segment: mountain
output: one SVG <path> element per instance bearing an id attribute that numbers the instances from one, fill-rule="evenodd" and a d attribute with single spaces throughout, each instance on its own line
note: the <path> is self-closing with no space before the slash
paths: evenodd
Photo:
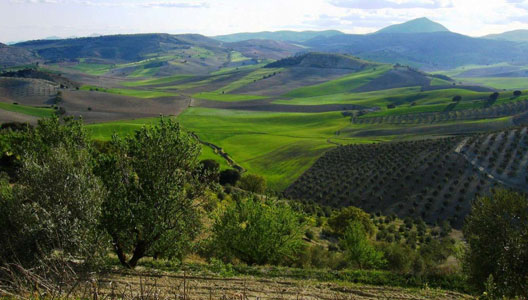
<path id="1" fill-rule="evenodd" d="M 214 49 L 220 46 L 221 42 L 200 35 L 192 34 L 177 35 L 163 34 L 134 34 L 130 35 L 116 35 L 70 39 L 52 40 L 44 40 L 30 41 L 16 44 L 15 46 L 36 52 L 42 58 L 49 61 L 72 60 L 83 58 L 93 58 L 114 61 L 136 61 L 145 58 L 149 55 L 163 53 L 173 50 L 188 48 L 192 46 L 197 46 L 209 49 Z"/>
<path id="2" fill-rule="evenodd" d="M 528 30 L 513 30 L 515 31 L 510 31 L 499 34 L 493 34 L 482 37 L 484 38 L 498 40 L 508 41 L 519 42 L 528 42 Z"/>
<path id="3" fill-rule="evenodd" d="M 393 25 L 383 28 L 375 33 L 420 33 L 441 32 L 445 32 L 450 31 L 445 27 L 438 23 L 434 22 L 427 18 L 419 18 L 400 24 Z"/>
<path id="4" fill-rule="evenodd" d="M 300 43 L 318 37 L 327 37 L 345 34 L 341 32 L 336 30 L 328 30 L 326 31 L 303 31 L 299 32 L 295 31 L 280 31 L 270 32 L 270 31 L 250 33 L 238 33 L 226 35 L 217 36 L 213 37 L 214 39 L 225 42 L 236 42 L 248 40 L 263 39 L 279 41 L 286 41 Z"/>
<path id="5" fill-rule="evenodd" d="M 469 64 L 476 64 L 483 65 L 503 62 L 518 63 L 528 63 L 528 46 L 513 42 L 468 37 L 460 34 L 446 31 L 442 32 L 420 33 L 381 33 L 365 35 L 343 35 L 324 38 L 316 38 L 304 43 L 316 51 L 353 54 L 364 59 L 389 63 L 400 63 L 430 70 L 437 69 L 446 69 Z"/>
<path id="6" fill-rule="evenodd" d="M 37 57 L 30 51 L 21 48 L 10 46 L 0 43 L 0 67 L 9 67 L 13 66 L 31 64 L 37 62 Z"/>

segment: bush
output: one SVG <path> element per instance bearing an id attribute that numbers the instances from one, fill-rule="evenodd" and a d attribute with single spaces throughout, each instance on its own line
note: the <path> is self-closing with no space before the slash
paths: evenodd
<path id="1" fill-rule="evenodd" d="M 279 263 L 292 257 L 296 253 L 301 249 L 304 232 L 303 226 L 300 222 L 300 216 L 286 203 L 270 200 L 263 202 L 257 199 L 243 199 L 237 202 L 233 201 L 227 206 L 222 214 L 217 217 L 212 228 L 214 249 L 219 257 L 227 261 L 236 258 L 248 264 L 256 264 Z"/>
<path id="2" fill-rule="evenodd" d="M 372 268 L 381 267 L 385 262 L 383 258 L 383 253 L 375 249 L 368 239 L 367 234 L 362 223 L 356 221 L 349 224 L 340 242 L 345 252 L 345 256 L 348 262 L 353 266 L 361 269 L 366 268 Z"/>
<path id="3" fill-rule="evenodd" d="M 522 95 L 522 91 L 517 90 L 513 92 L 513 95 L 516 97 L 518 97 Z"/>
<path id="4" fill-rule="evenodd" d="M 339 235 L 343 235 L 349 224 L 356 221 L 362 224 L 363 229 L 369 236 L 373 235 L 375 231 L 375 227 L 370 217 L 370 215 L 359 208 L 351 206 L 342 209 L 338 211 L 334 212 L 328 220 L 328 224 L 335 233 Z"/>
<path id="5" fill-rule="evenodd" d="M 242 177 L 238 184 L 241 189 L 254 193 L 261 194 L 265 192 L 266 190 L 266 183 L 265 179 L 261 176 L 253 174 L 247 174 L 243 176 Z"/>
<path id="6" fill-rule="evenodd" d="M 226 185 L 228 184 L 232 186 L 235 186 L 238 181 L 240 180 L 241 175 L 239 171 L 235 169 L 228 169 L 221 171 L 219 175 L 219 183 L 222 185 Z"/>
<path id="7" fill-rule="evenodd" d="M 472 212 L 466 218 L 466 223 L 463 231 L 468 244 L 468 250 L 464 260 L 465 264 L 465 269 L 469 276 L 471 283 L 482 291 L 484 290 L 484 284 L 490 276 L 501 279 L 496 281 L 496 289 L 500 294 L 511 297 L 517 296 L 528 297 L 528 291 L 527 285 L 528 279 L 528 230 L 528 202 L 526 196 L 518 193 L 506 190 L 496 190 L 488 197 L 478 198 L 473 206 Z"/>

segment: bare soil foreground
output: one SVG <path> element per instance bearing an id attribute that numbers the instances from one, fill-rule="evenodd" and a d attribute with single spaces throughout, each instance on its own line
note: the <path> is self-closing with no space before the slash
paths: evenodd
<path id="1" fill-rule="evenodd" d="M 120 273 L 108 274 L 89 287 L 90 291 L 84 292 L 98 299 L 112 299 L 116 298 L 127 299 L 234 299 L 242 300 L 257 299 L 323 299 L 327 300 L 354 299 L 472 299 L 472 297 L 459 293 L 426 288 L 422 289 L 407 289 L 391 287 L 381 287 L 361 285 L 346 283 L 331 283 L 315 281 L 284 279 L 268 279 L 248 277 L 205 277 L 182 274 L 150 274 L 133 272 L 128 274 Z"/>

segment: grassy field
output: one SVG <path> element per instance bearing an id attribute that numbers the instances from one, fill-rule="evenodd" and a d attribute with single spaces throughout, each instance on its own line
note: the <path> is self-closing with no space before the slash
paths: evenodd
<path id="1" fill-rule="evenodd" d="M 86 85 L 81 87 L 81 90 L 91 91 L 95 91 L 107 93 L 117 94 L 121 95 L 147 99 L 151 98 L 155 98 L 166 97 L 176 96 L 177 94 L 161 91 L 139 90 L 128 89 L 112 88 L 108 88 L 110 89 L 96 87 L 94 86 Z"/>
<path id="2" fill-rule="evenodd" d="M 141 127 L 157 124 L 161 118 L 143 118 L 140 119 L 120 121 L 105 123 L 91 124 L 87 125 L 91 138 L 95 140 L 104 141 L 109 141 L 114 133 L 121 136 L 133 134 L 136 130 L 143 128 Z M 202 152 L 200 156 L 200 160 L 205 159 L 214 159 L 219 163 L 222 170 L 230 167 L 224 159 L 213 151 L 210 147 L 202 146 Z"/>
<path id="3" fill-rule="evenodd" d="M 499 89 L 513 90 L 514 89 L 528 89 L 528 77 L 483 77 L 461 78 L 456 77 L 457 81 L 461 81 L 476 84 L 483 85 L 494 88 Z"/>
<path id="4" fill-rule="evenodd" d="M 246 76 L 227 85 L 217 90 L 217 92 L 223 92 L 228 93 L 235 90 L 243 87 L 255 81 L 265 79 L 266 76 L 270 76 L 274 73 L 279 73 L 284 69 L 278 68 L 262 68 L 254 71 L 250 73 Z"/>
<path id="5" fill-rule="evenodd" d="M 214 109 L 199 108 L 190 108 L 177 117 L 183 127 L 196 133 L 202 139 L 221 147 L 237 162 L 252 173 L 261 174 L 266 178 L 270 187 L 277 190 L 283 189 L 294 180 L 328 149 L 337 146 L 329 142 L 329 139 L 336 140 L 342 143 L 369 143 L 377 140 L 359 138 L 341 139 L 336 132 L 349 125 L 349 120 L 345 118 L 338 112 L 312 114 L 308 113 L 282 113 L 254 112 Z"/>
<path id="6" fill-rule="evenodd" d="M 175 75 L 167 77 L 157 78 L 144 80 L 128 82 L 123 82 L 122 85 L 128 87 L 134 87 L 145 86 L 156 85 L 173 83 L 178 81 L 192 77 L 192 75 L 177 74 L 179 75 Z"/>
<path id="7" fill-rule="evenodd" d="M 53 115 L 55 111 L 53 109 L 49 108 L 44 108 L 27 106 L 11 104 L 2 102 L 0 102 L 0 109 L 28 115 L 37 117 L 42 118 L 49 117 Z"/>
<path id="8" fill-rule="evenodd" d="M 80 63 L 70 68 L 79 71 L 86 74 L 93 75 L 102 75 L 106 73 L 112 69 L 113 65 L 107 64 L 94 64 L 90 63 L 80 62 Z"/>
<path id="9" fill-rule="evenodd" d="M 215 92 L 201 92 L 203 93 L 198 93 L 193 95 L 192 97 L 200 99 L 211 100 L 215 101 L 230 102 L 244 101 L 255 100 L 266 99 L 267 97 L 255 95 L 230 94 L 223 94 Z"/>
<path id="10" fill-rule="evenodd" d="M 351 74 L 343 77 L 320 84 L 312 86 L 304 87 L 291 91 L 283 96 L 293 98 L 311 97 L 343 93 L 349 92 L 359 87 L 380 76 L 392 68 L 390 65 L 381 65 L 360 72 Z"/>

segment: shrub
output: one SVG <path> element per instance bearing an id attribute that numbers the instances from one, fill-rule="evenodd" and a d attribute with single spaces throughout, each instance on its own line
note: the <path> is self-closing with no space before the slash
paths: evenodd
<path id="1" fill-rule="evenodd" d="M 219 183 L 222 185 L 226 185 L 228 184 L 232 186 L 235 186 L 238 181 L 240 180 L 241 175 L 239 171 L 235 169 L 228 169 L 221 171 L 219 175 Z"/>
<path id="2" fill-rule="evenodd" d="M 368 239 L 367 234 L 364 229 L 363 224 L 357 221 L 349 223 L 340 242 L 345 252 L 345 256 L 348 262 L 353 266 L 361 269 L 366 268 L 373 268 L 382 266 L 385 262 L 383 258 L 383 253 L 375 249 Z"/>
<path id="3" fill-rule="evenodd" d="M 214 249 L 219 257 L 227 261 L 236 258 L 248 264 L 257 264 L 278 263 L 290 258 L 301 249 L 304 225 L 299 222 L 300 216 L 290 206 L 283 202 L 268 200 L 264 202 L 257 199 L 250 198 L 232 202 L 226 207 L 224 212 L 217 216 L 212 229 Z"/>
<path id="4" fill-rule="evenodd" d="M 266 181 L 262 176 L 253 174 L 247 174 L 243 176 L 242 177 L 238 184 L 241 189 L 254 193 L 261 194 L 265 192 L 266 190 Z"/>
<path id="5" fill-rule="evenodd" d="M 348 224 L 358 221 L 362 225 L 364 232 L 370 236 L 374 235 L 375 227 L 370 217 L 370 215 L 359 208 L 351 206 L 334 212 L 328 220 L 328 224 L 330 227 L 336 234 L 340 235 L 344 234 L 344 233 L 347 228 Z"/>

